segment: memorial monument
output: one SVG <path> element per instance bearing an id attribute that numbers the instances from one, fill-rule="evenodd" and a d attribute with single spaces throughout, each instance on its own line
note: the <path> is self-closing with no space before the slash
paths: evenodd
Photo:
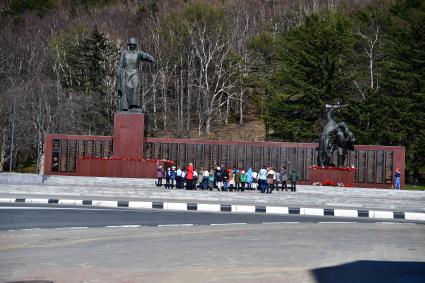
<path id="1" fill-rule="evenodd" d="M 348 126 L 344 122 L 336 123 L 333 116 L 333 111 L 344 106 L 339 104 L 334 105 L 330 105 L 326 104 L 326 118 L 327 122 L 321 134 L 319 144 L 317 163 L 319 167 L 344 167 L 347 154 L 348 149 L 349 150 L 353 151 L 354 149 L 355 138 L 351 131 L 349 131 Z M 332 160 L 332 156 L 335 151 L 337 152 L 337 163 L 336 166 Z"/>
<path id="2" fill-rule="evenodd" d="M 352 185 L 355 181 L 355 174 L 354 165 L 353 167 L 346 163 L 348 151 L 354 151 L 355 137 L 344 122 L 337 123 L 334 118 L 333 114 L 335 110 L 345 106 L 338 103 L 334 105 L 326 104 L 326 123 L 320 137 L 317 158 L 317 166 L 312 166 L 312 178 L 314 183 L 343 186 Z M 336 165 L 333 159 L 334 153 L 336 153 Z"/>
<path id="3" fill-rule="evenodd" d="M 137 42 L 135 38 L 132 37 L 128 39 L 128 50 L 122 50 L 116 70 L 118 99 L 118 107 L 119 111 L 126 111 L 130 110 L 136 111 L 140 109 L 140 92 L 141 88 L 140 65 L 141 61 L 155 62 L 154 58 L 150 55 L 144 52 L 137 50 Z"/>
<path id="4" fill-rule="evenodd" d="M 137 49 L 137 41 L 130 37 L 127 49 L 122 50 L 119 62 L 116 68 L 117 84 L 118 111 L 114 115 L 113 136 L 83 136 L 59 134 L 47 134 L 45 144 L 45 161 L 44 174 L 49 175 L 155 178 L 157 165 L 159 163 L 166 167 L 168 162 L 175 162 L 177 166 L 183 167 L 189 163 L 193 163 L 196 169 L 213 167 L 218 164 L 252 169 L 258 172 L 265 164 L 277 168 L 286 167 L 289 171 L 296 170 L 299 179 L 298 183 L 311 185 L 316 182 L 334 185 L 339 183 L 345 186 L 387 188 L 391 185 L 394 168 L 399 168 L 401 172 L 401 187 L 404 185 L 404 170 L 405 148 L 397 146 L 354 145 L 355 140 L 347 125 L 342 122 L 336 122 L 333 113 L 343 105 L 326 105 L 326 124 L 320 137 L 320 143 L 265 142 L 189 139 L 145 137 L 144 133 L 145 123 L 140 101 L 141 82 L 140 67 L 142 61 L 155 62 L 152 56 Z"/>

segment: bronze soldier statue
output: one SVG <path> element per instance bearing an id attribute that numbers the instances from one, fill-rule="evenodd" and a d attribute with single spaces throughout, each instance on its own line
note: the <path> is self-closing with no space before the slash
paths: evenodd
<path id="1" fill-rule="evenodd" d="M 340 167 L 344 166 L 347 153 L 348 150 L 354 150 L 354 144 L 355 140 L 353 135 L 351 131 L 349 131 L 348 127 L 344 122 L 336 123 L 333 116 L 334 109 L 338 109 L 344 106 L 339 104 L 333 105 L 326 105 L 326 116 L 327 122 L 321 134 L 319 144 L 317 160 L 318 166 L 336 166 L 332 162 L 332 156 L 334 151 L 337 150 L 337 166 Z"/>
<path id="2" fill-rule="evenodd" d="M 140 90 L 141 86 L 140 67 L 140 62 L 143 61 L 155 62 L 154 58 L 150 55 L 144 52 L 137 50 L 137 43 L 135 38 L 128 38 L 128 50 L 122 50 L 116 71 L 117 79 L 118 101 L 118 107 L 119 111 L 129 111 L 127 110 L 139 111 L 140 107 Z"/>

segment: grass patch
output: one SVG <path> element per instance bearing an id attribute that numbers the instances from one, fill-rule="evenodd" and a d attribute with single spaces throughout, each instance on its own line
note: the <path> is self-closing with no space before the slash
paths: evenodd
<path id="1" fill-rule="evenodd" d="M 425 191 L 425 186 L 419 186 L 409 185 L 405 185 L 404 188 L 406 190 L 418 190 Z"/>

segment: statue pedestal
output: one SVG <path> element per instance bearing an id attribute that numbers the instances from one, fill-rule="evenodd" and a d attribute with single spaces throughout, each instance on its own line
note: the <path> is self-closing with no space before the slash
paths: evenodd
<path id="1" fill-rule="evenodd" d="M 112 157 L 108 158 L 84 157 L 77 159 L 77 170 L 76 175 L 81 176 L 116 177 L 139 178 L 156 178 L 157 161 L 165 166 L 163 161 L 149 160 L 143 160 L 143 153 L 144 131 L 144 115 L 139 113 L 122 112 L 115 114 L 114 118 L 113 141 L 113 152 Z"/>
<path id="2" fill-rule="evenodd" d="M 144 126 L 144 114 L 135 113 L 127 112 L 122 112 L 114 114 L 113 144 L 113 158 L 137 158 L 142 159 L 143 155 Z"/>
<path id="3" fill-rule="evenodd" d="M 355 182 L 355 172 L 356 172 L 355 168 L 345 167 L 347 168 L 331 167 L 326 167 L 312 166 L 310 173 L 310 182 L 315 183 L 320 182 L 324 186 L 335 186 L 339 183 L 344 185 L 344 187 L 352 187 Z"/>

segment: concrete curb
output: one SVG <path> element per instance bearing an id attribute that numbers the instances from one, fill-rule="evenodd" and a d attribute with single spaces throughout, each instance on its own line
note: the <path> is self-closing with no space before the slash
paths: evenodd
<path id="1" fill-rule="evenodd" d="M 81 206 L 104 207 L 125 207 L 137 209 L 160 209 L 174 211 L 189 211 L 212 212 L 250 213 L 253 214 L 271 214 L 294 215 L 319 216 L 329 216 L 359 218 L 384 219 L 401 219 L 417 221 L 425 221 L 425 213 L 398 211 L 382 211 L 370 210 L 348 209 L 320 208 L 311 208 L 291 207 L 273 206 L 226 204 L 196 203 L 172 202 L 127 201 L 95 200 L 80 200 L 40 198 L 0 198 L 0 203 L 37 204 L 49 204 L 70 205 Z"/>

